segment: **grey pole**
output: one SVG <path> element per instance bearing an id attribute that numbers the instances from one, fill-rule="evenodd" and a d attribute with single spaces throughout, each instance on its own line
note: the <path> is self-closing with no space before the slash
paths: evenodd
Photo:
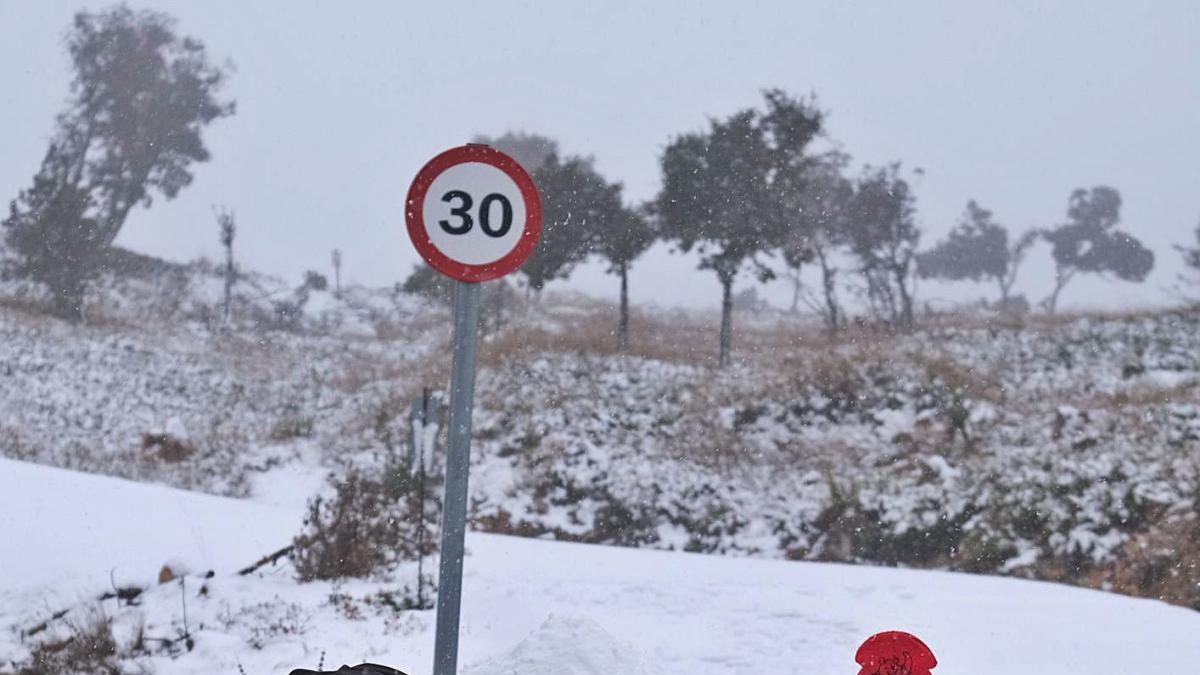
<path id="1" fill-rule="evenodd" d="M 478 283 L 455 282 L 454 339 L 447 439 L 445 489 L 438 588 L 435 648 L 433 675 L 456 675 L 461 603 L 463 560 L 464 556 L 470 447 L 476 360 L 480 289 Z"/>

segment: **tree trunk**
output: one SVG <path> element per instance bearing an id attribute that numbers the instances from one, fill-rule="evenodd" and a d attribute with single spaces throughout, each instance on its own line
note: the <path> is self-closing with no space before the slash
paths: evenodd
<path id="1" fill-rule="evenodd" d="M 790 309 L 790 313 L 797 314 L 799 310 L 800 295 L 802 286 L 801 282 L 801 278 L 798 272 L 791 276 L 793 286 L 793 296 Z"/>
<path id="2" fill-rule="evenodd" d="M 1055 285 L 1051 294 L 1042 302 L 1049 315 L 1055 315 L 1060 294 L 1074 274 L 1073 271 L 1056 268 L 1056 274 Z"/>
<path id="3" fill-rule="evenodd" d="M 76 286 L 69 284 L 70 288 L 65 287 L 52 290 L 53 298 L 53 310 L 56 316 L 72 322 L 80 322 L 83 317 L 82 309 L 84 289 L 82 285 Z"/>
<path id="4" fill-rule="evenodd" d="M 872 314 L 877 322 L 888 325 L 895 326 L 898 319 L 898 313 L 895 303 L 894 290 L 891 286 L 887 273 L 874 268 L 867 268 L 862 272 L 867 282 L 868 299 Z"/>
<path id="5" fill-rule="evenodd" d="M 913 298 L 907 285 L 907 270 L 902 270 L 898 268 L 895 273 L 896 283 L 900 301 L 900 323 L 901 327 L 907 330 L 912 328 L 914 324 L 913 305 Z"/>
<path id="6" fill-rule="evenodd" d="M 227 250 L 227 254 L 224 285 L 224 295 L 223 318 L 226 325 L 230 321 L 231 315 L 232 291 L 235 274 L 232 251 L 231 247 Z"/>
<path id="7" fill-rule="evenodd" d="M 840 329 L 840 314 L 836 294 L 836 287 L 835 280 L 836 270 L 829 265 L 824 251 L 819 251 L 818 255 L 822 271 L 822 283 L 826 306 L 826 321 L 830 334 L 837 334 Z"/>
<path id="8" fill-rule="evenodd" d="M 730 357 L 732 333 L 732 287 L 733 277 L 731 276 L 721 278 L 723 293 L 718 368 L 726 368 L 730 362 Z"/>
<path id="9" fill-rule="evenodd" d="M 41 256 L 32 262 L 43 266 L 41 279 L 51 292 L 52 300 L 52 312 L 60 318 L 74 322 L 79 322 L 84 318 L 82 308 L 87 285 L 87 277 L 94 275 L 99 263 L 96 259 L 99 255 L 93 251 L 64 251 L 60 259 L 52 262 Z"/>
<path id="10" fill-rule="evenodd" d="M 626 264 L 622 263 L 619 267 L 619 273 L 621 282 L 620 289 L 620 313 L 618 331 L 618 350 L 623 351 L 628 350 L 629 344 L 629 313 L 628 290 L 628 273 Z"/>

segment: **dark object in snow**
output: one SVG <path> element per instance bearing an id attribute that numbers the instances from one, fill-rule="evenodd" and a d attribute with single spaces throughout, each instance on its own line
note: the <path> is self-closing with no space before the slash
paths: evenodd
<path id="1" fill-rule="evenodd" d="M 352 667 L 344 665 L 336 671 L 320 671 L 300 669 L 293 670 L 289 675 L 324 675 L 328 673 L 339 673 L 345 675 L 406 675 L 405 673 L 397 669 L 381 665 L 368 663 L 364 663 Z"/>
<path id="2" fill-rule="evenodd" d="M 855 656 L 856 662 L 862 667 L 858 675 L 930 675 L 930 669 L 936 667 L 937 661 L 929 647 L 919 639 L 911 634 L 899 631 L 887 631 L 871 636 L 860 646 Z"/>

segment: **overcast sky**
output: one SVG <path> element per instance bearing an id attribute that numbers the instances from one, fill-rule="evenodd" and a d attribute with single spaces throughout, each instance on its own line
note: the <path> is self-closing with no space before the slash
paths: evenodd
<path id="1" fill-rule="evenodd" d="M 237 66 L 226 93 L 237 100 L 238 114 L 214 124 L 206 133 L 213 161 L 196 167 L 196 182 L 175 200 L 134 212 L 118 241 L 137 250 L 176 259 L 218 254 L 212 204 L 234 208 L 239 224 L 238 255 L 250 266 L 298 279 L 305 268 L 328 269 L 330 249 L 341 247 L 351 281 L 387 284 L 406 276 L 418 259 L 404 235 L 402 201 L 411 177 L 427 158 L 472 136 L 518 129 L 554 136 L 566 152 L 593 155 L 600 172 L 624 183 L 630 201 L 651 197 L 659 186 L 658 156 L 672 135 L 701 128 L 706 119 L 759 103 L 763 87 L 815 94 L 830 113 L 827 131 L 859 164 L 900 160 L 925 172 L 917 187 L 919 216 L 930 244 L 954 224 L 969 197 L 978 200 L 1014 231 L 1061 221 L 1072 188 L 1108 183 L 1124 195 L 1123 226 L 1156 251 L 1158 267 L 1145 285 L 1076 281 L 1064 294 L 1063 305 L 1162 304 L 1181 266 L 1172 245 L 1190 241 L 1200 211 L 1200 2 L 780 2 L 507 2 L 140 2 L 178 17 L 181 31 L 204 40 L 213 58 Z M 6 38 L 0 45 L 0 195 L 6 202 L 31 181 L 67 92 L 69 73 L 61 39 L 74 11 L 100 3 L 5 0 L 0 7 Z M 635 266 L 630 286 L 635 302 L 715 306 L 719 287 L 711 273 L 694 271 L 695 260 L 663 249 L 653 251 Z M 613 296 L 617 283 L 595 264 L 582 267 L 567 286 Z M 1035 250 L 1022 291 L 1040 299 L 1051 280 L 1047 249 Z M 921 286 L 924 299 L 978 297 L 995 291 L 979 285 Z M 773 301 L 786 305 L 790 290 L 779 282 L 766 291 Z"/>

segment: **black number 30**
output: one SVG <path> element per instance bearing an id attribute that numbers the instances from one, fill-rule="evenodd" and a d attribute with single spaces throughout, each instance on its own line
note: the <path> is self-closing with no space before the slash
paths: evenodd
<path id="1" fill-rule="evenodd" d="M 490 193 L 482 199 L 478 215 L 482 231 L 489 236 L 497 238 L 503 237 L 511 230 L 513 217 L 513 208 L 508 198 L 498 193 Z M 443 195 L 442 201 L 447 203 L 458 202 L 450 211 L 450 215 L 459 217 L 459 223 L 453 224 L 445 218 L 439 221 L 440 227 L 449 234 L 456 235 L 467 234 L 475 224 L 470 212 L 474 202 L 470 194 L 461 190 L 450 190 Z M 498 227 L 492 228 L 492 205 L 499 202 L 501 214 L 501 221 Z"/>

